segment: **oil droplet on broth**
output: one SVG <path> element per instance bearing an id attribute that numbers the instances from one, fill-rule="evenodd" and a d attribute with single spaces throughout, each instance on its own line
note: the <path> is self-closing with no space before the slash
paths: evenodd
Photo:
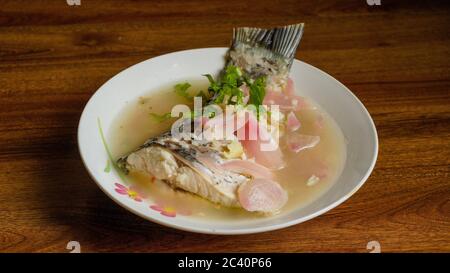
<path id="1" fill-rule="evenodd" d="M 303 150 L 296 154 L 292 153 L 282 144 L 284 140 L 280 138 L 280 146 L 283 151 L 287 165 L 284 169 L 275 172 L 276 179 L 288 193 L 289 201 L 279 214 L 283 214 L 295 209 L 303 207 L 315 200 L 329 189 L 339 176 L 345 163 L 346 153 L 345 141 L 342 133 L 332 118 L 309 98 L 308 103 L 316 107 L 301 110 L 295 113 L 301 124 L 299 131 L 303 134 L 320 136 L 320 142 L 314 148 Z M 147 140 L 169 130 L 176 117 L 159 123 L 149 113 L 155 113 L 159 115 L 170 112 L 173 106 L 179 104 L 186 104 L 192 109 L 194 103 L 174 93 L 173 85 L 182 82 L 188 82 L 192 85 L 189 90 L 195 94 L 201 90 L 207 91 L 208 83 L 205 79 L 188 79 L 164 86 L 146 96 L 142 96 L 127 104 L 115 120 L 109 131 L 108 138 L 113 156 L 118 158 L 135 150 Z M 186 211 L 192 216 L 204 219 L 218 219 L 226 221 L 232 221 L 261 218 L 266 216 L 256 213 L 251 213 L 239 208 L 226 208 L 194 195 L 180 190 L 175 190 L 161 181 L 155 181 L 150 176 L 140 173 L 131 173 L 127 176 L 128 182 L 140 189 L 154 203 L 177 209 L 181 208 Z M 319 181 L 312 186 L 307 185 L 308 179 L 313 175 L 319 177 Z"/>

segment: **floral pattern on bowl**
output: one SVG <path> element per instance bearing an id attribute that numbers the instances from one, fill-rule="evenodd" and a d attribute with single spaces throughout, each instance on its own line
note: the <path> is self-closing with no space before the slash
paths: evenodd
<path id="1" fill-rule="evenodd" d="M 102 170 L 106 173 L 110 173 L 112 168 L 117 172 L 123 181 L 127 181 L 125 177 L 121 170 L 116 165 L 109 148 L 105 138 L 101 124 L 100 118 L 98 118 L 97 123 L 100 136 L 102 142 L 108 157 L 106 167 Z M 147 199 L 147 196 L 144 194 L 136 187 L 132 185 L 128 187 L 120 183 L 115 182 L 115 192 L 121 195 L 127 196 L 131 199 L 137 202 L 141 202 Z M 156 212 L 168 217 L 176 217 L 178 213 L 178 215 L 188 216 L 192 214 L 190 211 L 183 209 L 177 209 L 173 206 L 163 205 L 163 202 L 156 203 L 158 204 L 149 205 L 149 208 Z M 152 177 L 150 182 L 155 183 L 156 178 Z"/>

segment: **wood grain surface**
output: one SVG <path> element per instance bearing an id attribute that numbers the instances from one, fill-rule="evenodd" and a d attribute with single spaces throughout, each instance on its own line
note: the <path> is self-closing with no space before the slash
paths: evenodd
<path id="1" fill-rule="evenodd" d="M 450 1 L 395 1 L 381 0 L 381 6 L 369 6 L 365 0 L 333 1 L 302 0 L 294 1 L 177 1 L 113 1 L 81 0 L 81 6 L 68 6 L 65 0 L 2 1 L 0 8 L 0 252 L 68 252 L 65 245 L 72 240 L 81 242 L 81 252 L 246 252 L 368 252 L 366 246 L 369 241 L 379 241 L 382 252 L 404 251 L 435 252 L 450 252 Z M 111 201 L 88 176 L 79 157 L 76 138 L 77 126 L 82 109 L 92 94 L 107 80 L 122 70 L 136 63 L 164 53 L 185 49 L 229 45 L 232 28 L 236 26 L 276 26 L 301 21 L 307 24 L 297 58 L 326 71 L 348 86 L 363 102 L 373 117 L 379 133 L 380 151 L 375 169 L 365 185 L 345 203 L 323 215 L 305 223 L 277 231 L 251 235 L 231 236 L 202 235 L 179 231 L 148 222 L 126 211 Z"/>

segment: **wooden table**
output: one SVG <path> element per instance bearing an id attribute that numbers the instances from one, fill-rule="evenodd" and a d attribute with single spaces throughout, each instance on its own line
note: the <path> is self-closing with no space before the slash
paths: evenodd
<path id="1" fill-rule="evenodd" d="M 380 6 L 369 6 L 365 0 L 337 1 L 167 1 L 163 4 L 149 1 L 113 1 L 81 0 L 81 6 L 68 6 L 65 1 L 10 1 L 0 2 L 0 252 L 68 252 L 65 245 L 72 240 L 81 242 L 81 252 L 187 252 L 247 251 L 260 252 L 368 252 L 366 246 L 369 241 L 379 241 L 382 252 L 401 251 L 450 251 L 450 6 L 448 1 L 382 1 Z M 350 88 L 363 102 L 373 117 L 379 133 L 380 151 L 375 170 L 367 182 L 353 197 L 332 211 L 305 223 L 278 231 L 243 236 L 218 236 L 195 234 L 179 231 L 148 222 L 124 210 L 104 195 L 87 174 L 78 154 L 76 137 L 78 120 L 85 104 L 98 87 L 121 70 L 143 60 L 165 53 L 190 48 L 228 46 L 233 26 L 273 26 L 300 21 L 306 22 L 305 34 L 296 57 L 330 73 Z"/>

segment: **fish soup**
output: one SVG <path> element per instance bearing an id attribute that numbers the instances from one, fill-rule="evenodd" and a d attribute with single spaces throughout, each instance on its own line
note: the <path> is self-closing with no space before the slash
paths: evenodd
<path id="1" fill-rule="evenodd" d="M 127 181 L 123 181 L 138 190 L 139 194 L 148 199 L 150 203 L 162 210 L 170 211 L 177 214 L 208 219 L 213 218 L 219 218 L 228 221 L 232 221 L 265 217 L 273 217 L 308 205 L 326 192 L 338 178 L 343 168 L 346 157 L 345 139 L 341 131 L 332 118 L 311 99 L 305 98 L 303 102 L 304 107 L 300 107 L 298 111 L 286 112 L 284 118 L 287 123 L 291 117 L 296 123 L 293 129 L 302 136 L 316 137 L 320 140 L 313 147 L 301 146 L 303 139 L 293 143 L 289 136 L 289 128 L 284 128 L 285 132 L 279 140 L 279 144 L 285 164 L 284 168 L 273 171 L 273 178 L 286 191 L 288 198 L 287 203 L 276 213 L 271 214 L 250 212 L 244 209 L 224 206 L 183 190 L 177 189 L 145 172 L 131 170 L 125 177 Z M 174 83 L 162 87 L 155 91 L 131 101 L 127 102 L 127 105 L 117 117 L 109 131 L 108 139 L 113 157 L 118 159 L 134 151 L 150 138 L 156 137 L 169 130 L 176 119 L 163 114 L 170 112 L 173 106 L 179 104 L 184 104 L 193 107 L 192 100 L 174 92 Z M 189 90 L 196 92 L 208 89 L 208 80 L 203 79 L 187 79 L 181 83 L 188 82 L 192 85 Z M 297 147 L 301 151 L 295 151 Z"/>

